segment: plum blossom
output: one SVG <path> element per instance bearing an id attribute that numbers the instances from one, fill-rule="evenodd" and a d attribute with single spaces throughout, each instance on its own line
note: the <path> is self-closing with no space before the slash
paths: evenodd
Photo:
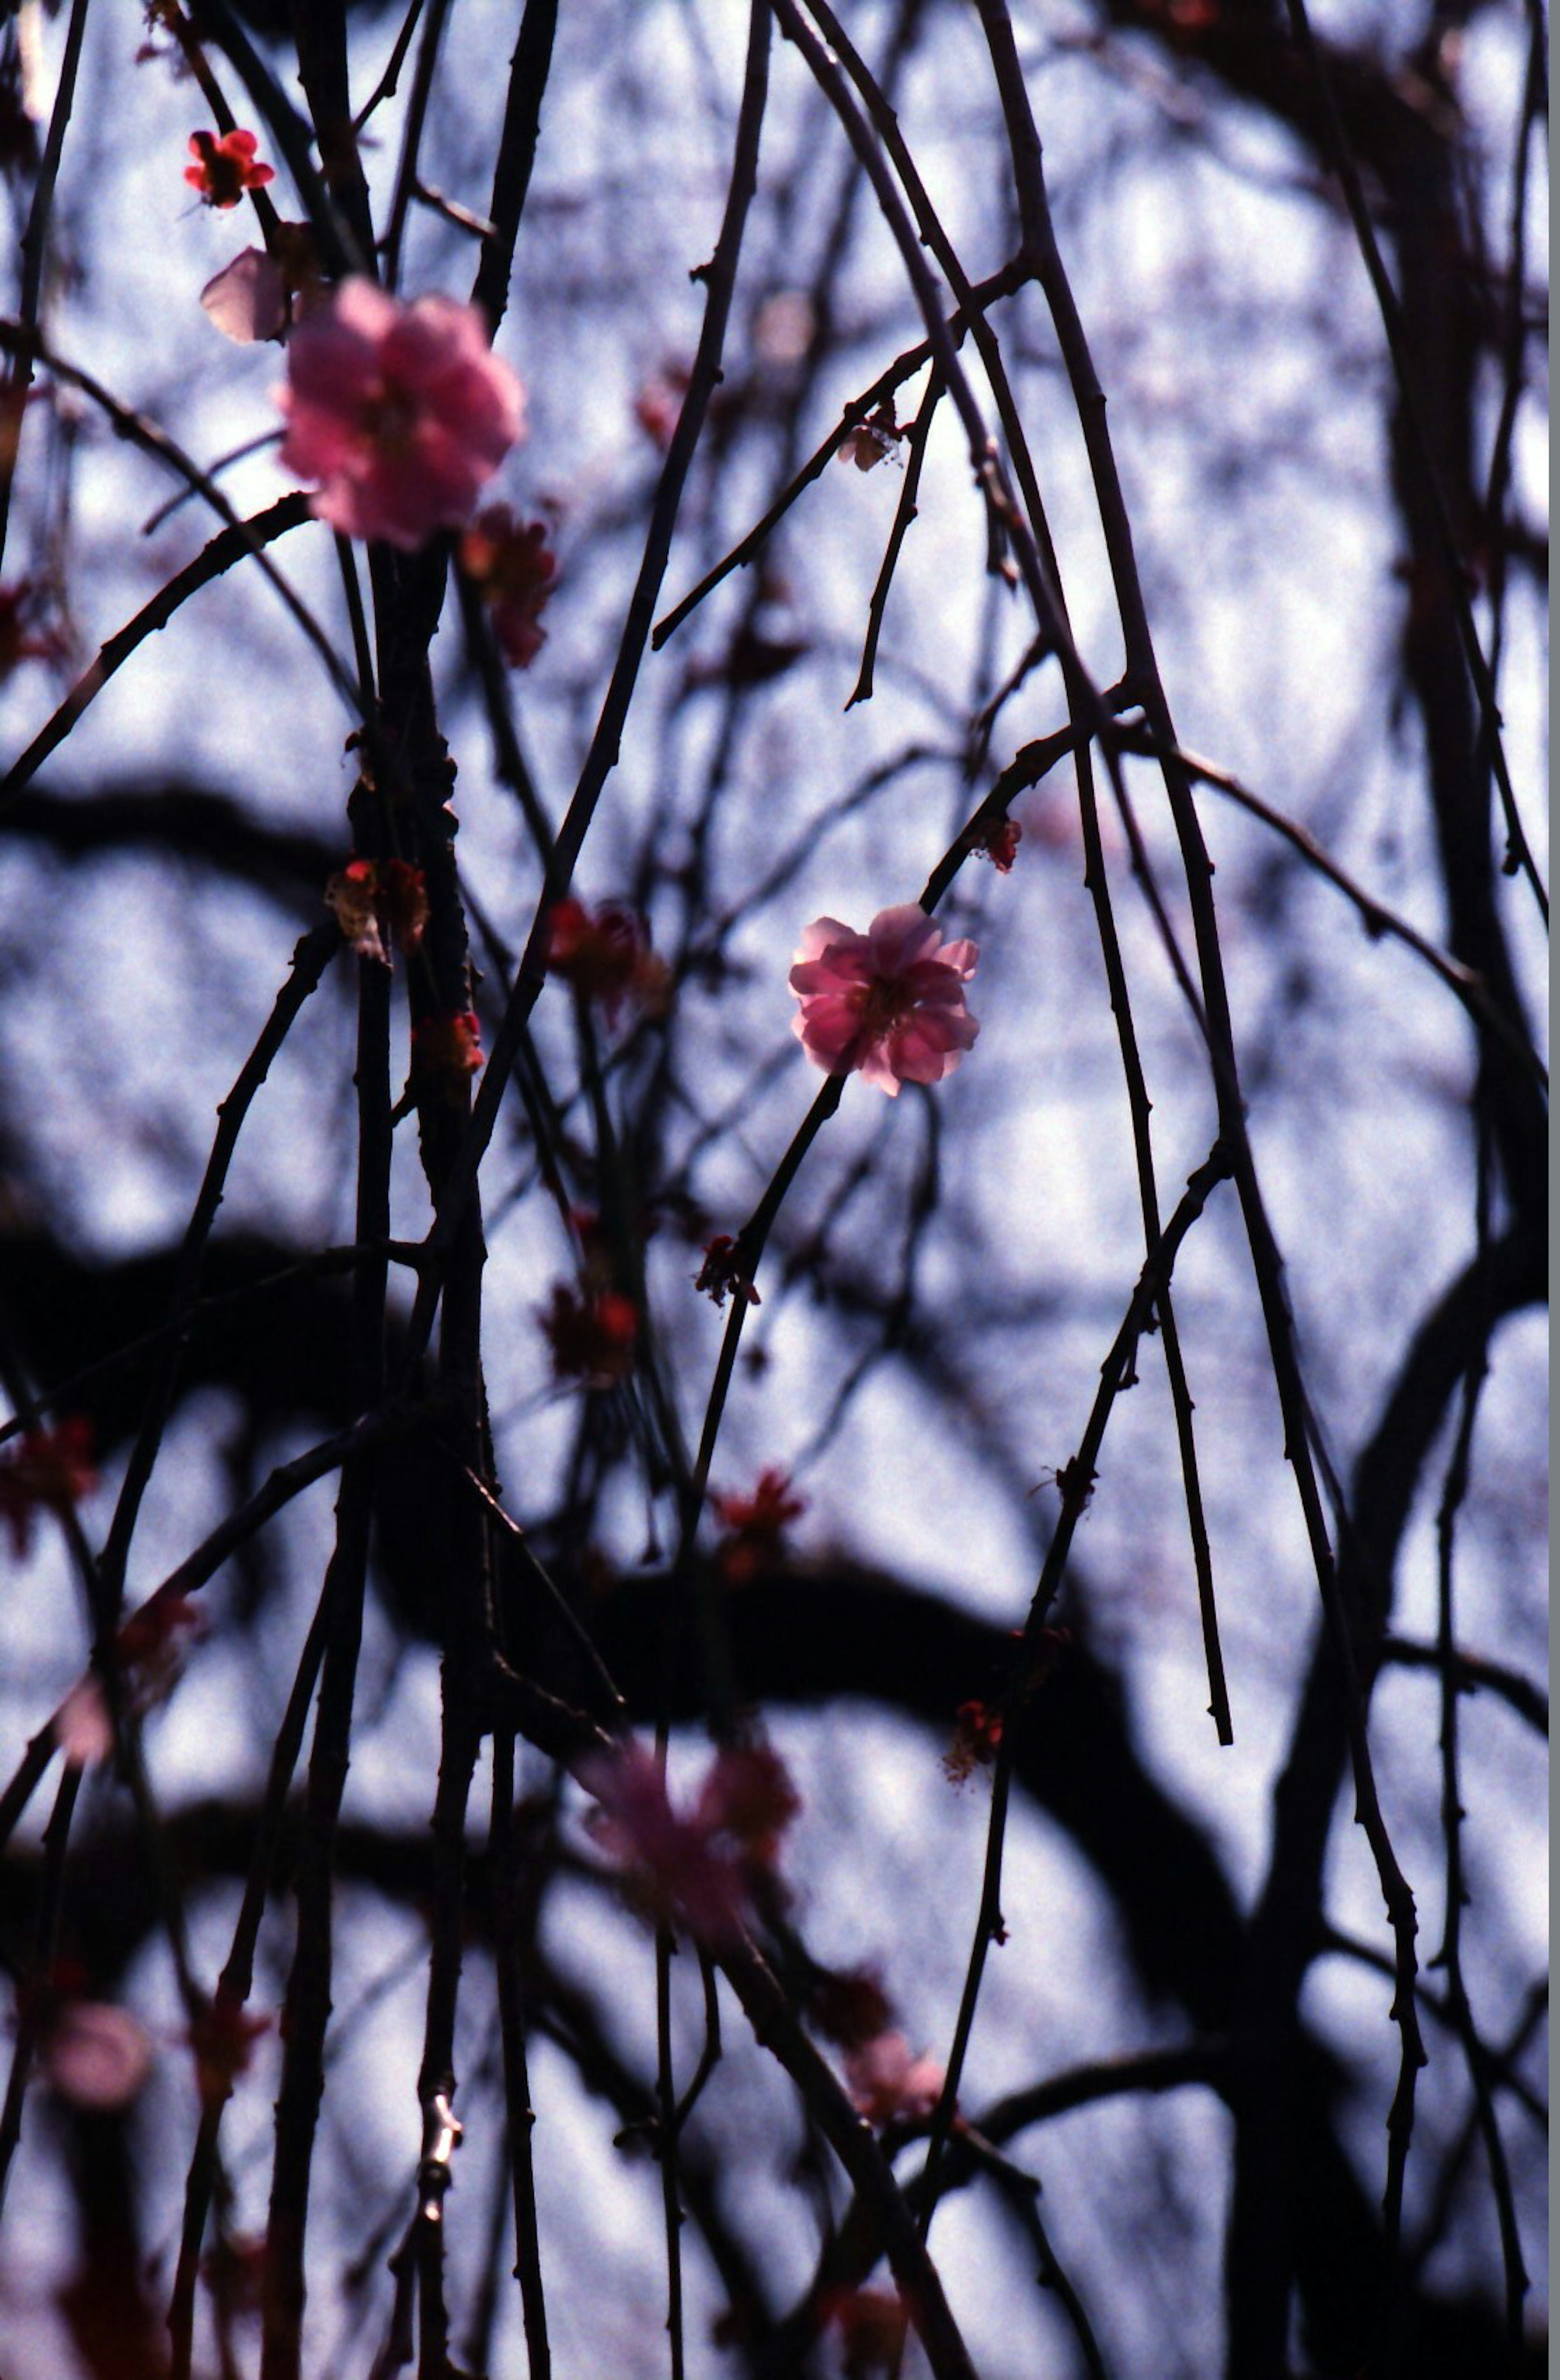
<path id="1" fill-rule="evenodd" d="M 547 543 L 548 528 L 538 520 L 522 526 L 506 504 L 486 507 L 464 533 L 457 552 L 460 565 L 477 587 L 490 613 L 496 640 L 506 661 L 515 668 L 526 668 L 539 651 L 548 633 L 539 625 L 539 614 L 554 589 L 558 561 Z"/>
<path id="2" fill-rule="evenodd" d="M 192 134 L 187 144 L 194 162 L 184 169 L 184 179 L 199 192 L 206 205 L 224 210 L 236 206 L 245 193 L 266 187 L 275 178 L 272 167 L 256 161 L 258 140 L 255 132 L 236 128 L 219 137 L 205 129 Z"/>
<path id="3" fill-rule="evenodd" d="M 978 962 L 978 947 L 965 939 L 943 944 L 940 929 L 917 905 L 902 905 L 879 912 L 864 936 L 833 918 L 822 917 L 805 929 L 788 980 L 802 1004 L 792 1026 L 810 1059 L 831 1076 L 855 1071 L 891 1097 L 903 1082 L 936 1083 L 951 1072 L 978 1034 L 978 1023 L 967 1011 L 963 987 Z"/>
<path id="4" fill-rule="evenodd" d="M 13 1551 L 19 1560 L 30 1550 L 34 1520 L 41 1510 L 62 1514 L 96 1486 L 91 1459 L 91 1424 L 83 1417 L 72 1415 L 54 1426 L 27 1430 L 0 1455 L 0 1520 L 9 1532 Z"/>
<path id="5" fill-rule="evenodd" d="M 652 952 L 644 920 L 620 904 L 604 904 L 593 915 L 580 900 L 568 895 L 550 912 L 546 962 L 548 972 L 569 983 L 583 999 L 599 1002 L 610 1026 L 614 1026 L 625 1002 L 637 1006 L 644 1014 L 662 1014 L 671 997 L 671 976 L 665 963 Z"/>
<path id="6" fill-rule="evenodd" d="M 707 1773 L 691 1812 L 681 1813 L 670 1803 L 660 1762 L 643 1745 L 630 1742 L 587 1763 L 578 1773 L 599 1805 L 588 1822 L 598 1842 L 621 1867 L 633 1896 L 648 1913 L 663 1921 L 676 1921 L 707 1943 L 729 1940 L 739 1931 L 756 1883 L 773 1871 L 782 1836 L 800 1806 L 784 1765 L 774 1752 L 762 1744 L 720 1750 Z"/>
<path id="7" fill-rule="evenodd" d="M 237 344 L 284 339 L 295 318 L 326 301 L 313 234 L 308 225 L 280 222 L 272 226 L 269 249 L 248 248 L 205 284 L 199 301 L 214 326 Z"/>
<path id="8" fill-rule="evenodd" d="M 751 1496 L 718 1494 L 710 1499 L 716 1514 L 727 1533 L 717 1550 L 718 1565 L 729 1585 L 742 1585 L 779 1564 L 785 1525 L 806 1511 L 805 1500 L 793 1493 L 789 1474 L 777 1467 L 764 1469 Z"/>
<path id="9" fill-rule="evenodd" d="M 932 2058 L 913 2057 L 902 2034 L 887 2031 L 848 2053 L 845 2061 L 847 2080 L 853 2104 L 870 2124 L 880 2127 L 893 2121 L 923 2120 L 931 2115 L 940 2098 L 946 2079 L 944 2070 Z"/>
<path id="10" fill-rule="evenodd" d="M 139 2095 L 151 2070 L 153 2056 L 151 2041 L 136 2019 L 121 2007 L 83 1998 L 66 1998 L 46 2025 L 39 2046 L 39 2068 L 58 2095 L 86 2110 L 112 2110 L 125 2107 Z"/>
<path id="11" fill-rule="evenodd" d="M 284 468 L 321 483 L 311 504 L 314 514 L 345 535 L 383 540 L 407 552 L 420 548 L 440 528 L 464 525 L 482 488 L 523 433 L 524 393 L 514 371 L 491 354 L 481 316 L 475 309 L 436 294 L 405 305 L 363 277 L 351 277 L 296 325 L 288 346 L 289 381 L 278 398 L 289 424 L 279 455 Z"/>

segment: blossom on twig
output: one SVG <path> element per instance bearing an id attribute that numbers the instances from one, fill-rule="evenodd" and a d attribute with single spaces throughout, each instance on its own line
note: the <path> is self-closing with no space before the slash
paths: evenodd
<path id="1" fill-rule="evenodd" d="M 141 2091 L 153 2063 L 152 2045 L 140 2022 L 122 2007 L 65 1993 L 45 2019 L 39 2044 L 39 2069 L 58 2095 L 79 2108 L 108 2112 L 127 2107 Z"/>
<path id="2" fill-rule="evenodd" d="M 281 222 L 272 226 L 270 249 L 248 248 L 209 281 L 200 293 L 200 302 L 213 326 L 238 344 L 284 339 L 296 316 L 307 306 L 323 302 L 323 286 L 312 229 L 308 225 Z"/>
<path id="3" fill-rule="evenodd" d="M 345 535 L 385 540 L 407 552 L 422 547 L 438 529 L 464 525 L 482 488 L 523 433 L 524 395 L 514 373 L 490 352 L 482 318 L 475 309 L 436 294 L 405 305 L 363 277 L 354 276 L 296 324 L 288 347 L 289 378 L 278 399 L 289 422 L 279 457 L 284 468 L 320 483 L 311 505 L 315 515 Z"/>
<path id="4" fill-rule="evenodd" d="M 664 963 L 650 951 L 647 932 L 640 917 L 618 904 L 605 904 L 594 913 L 571 895 L 559 903 L 550 916 L 547 971 L 569 983 L 584 998 L 600 1002 L 610 1026 L 615 1025 L 624 1002 L 632 1002 L 649 1014 L 660 1014 L 670 995 L 670 974 Z"/>
<path id="5" fill-rule="evenodd" d="M 638 1326 L 638 1314 L 632 1299 L 611 1288 L 589 1292 L 583 1297 L 567 1284 L 559 1283 L 553 1289 L 549 1308 L 541 1315 L 542 1326 L 551 1348 L 555 1373 L 560 1379 L 580 1379 L 590 1389 L 611 1388 L 626 1378 L 632 1369 Z"/>
<path id="6" fill-rule="evenodd" d="M 894 2121 L 919 2121 L 930 2117 L 941 2095 L 946 2079 L 944 2070 L 932 2058 L 913 2057 L 902 2034 L 889 2031 L 848 2052 L 845 2060 L 847 2083 L 853 2105 L 869 2123 L 879 2128 Z"/>
<path id="7" fill-rule="evenodd" d="M 979 949 L 968 940 L 943 944 L 939 928 L 914 904 L 880 911 L 864 936 L 831 917 L 819 918 L 804 931 L 789 980 L 802 1005 L 792 1026 L 812 1062 L 833 1076 L 855 1071 L 890 1096 L 896 1096 L 902 1082 L 936 1083 L 951 1072 L 980 1029 L 965 1005 L 963 986 L 975 968 Z"/>
<path id="8" fill-rule="evenodd" d="M 677 1922 L 707 1944 L 729 1940 L 740 1930 L 756 1886 L 773 1874 L 783 1835 L 801 1807 L 782 1761 L 769 1747 L 759 1744 L 720 1750 L 705 1776 L 692 1811 L 681 1814 L 670 1803 L 661 1765 L 645 1746 L 631 1742 L 586 1764 L 579 1776 L 599 1804 L 587 1822 L 596 1840 L 623 1870 L 627 1889 L 647 1913 L 663 1922 Z"/>
<path id="9" fill-rule="evenodd" d="M 83 1416 L 69 1416 L 53 1427 L 26 1431 L 0 1454 L 0 1519 L 9 1531 L 13 1551 L 19 1559 L 30 1550 L 34 1521 L 40 1510 L 62 1514 L 93 1488 L 97 1477 L 91 1463 L 91 1425 Z"/>
<path id="10" fill-rule="evenodd" d="M 186 1640 L 198 1636 L 204 1625 L 203 1614 L 190 1597 L 160 1589 L 125 1621 L 114 1641 L 114 1655 L 122 1682 L 125 1708 L 139 1715 L 168 1697 L 182 1672 Z M 97 1670 L 90 1669 L 65 1697 L 52 1722 L 54 1736 L 67 1765 L 84 1768 L 108 1757 L 114 1747 L 114 1729 L 103 1680 Z"/>
<path id="11" fill-rule="evenodd" d="M 205 129 L 192 134 L 187 144 L 194 162 L 184 169 L 184 179 L 199 192 L 205 205 L 224 210 L 236 206 L 246 193 L 268 186 L 275 177 L 272 166 L 257 162 L 258 139 L 254 132 L 236 128 L 220 137 Z"/>
<path id="12" fill-rule="evenodd" d="M 538 616 L 554 590 L 558 566 L 556 557 L 546 543 L 548 530 L 541 521 L 520 525 L 507 505 L 486 506 L 462 536 L 458 551 L 459 565 L 476 585 L 490 613 L 499 649 L 513 667 L 525 668 L 535 659 L 547 637 Z"/>
<path id="13" fill-rule="evenodd" d="M 737 1242 L 731 1234 L 718 1234 L 703 1247 L 703 1261 L 697 1274 L 693 1279 L 695 1289 L 709 1295 L 718 1308 L 723 1309 L 727 1293 L 734 1293 L 740 1301 L 756 1306 L 761 1303 L 760 1295 L 752 1281 L 742 1270 L 737 1259 Z"/>
<path id="14" fill-rule="evenodd" d="M 805 1500 L 793 1493 L 789 1474 L 777 1467 L 764 1469 L 751 1496 L 716 1494 L 711 1499 L 713 1509 L 727 1533 L 717 1548 L 716 1560 L 728 1585 L 741 1585 L 778 1564 L 785 1524 L 806 1511 Z"/>
<path id="15" fill-rule="evenodd" d="M 416 1069 L 440 1083 L 453 1096 L 464 1080 L 479 1070 L 483 1062 L 479 1022 L 474 1011 L 467 1010 L 427 1016 L 413 1030 L 413 1051 Z"/>
<path id="16" fill-rule="evenodd" d="M 351 861 L 327 881 L 324 899 L 335 915 L 345 939 L 355 954 L 390 965 L 389 941 L 408 956 L 419 947 L 427 925 L 429 906 L 423 870 L 398 858 L 379 862 L 359 858 Z"/>

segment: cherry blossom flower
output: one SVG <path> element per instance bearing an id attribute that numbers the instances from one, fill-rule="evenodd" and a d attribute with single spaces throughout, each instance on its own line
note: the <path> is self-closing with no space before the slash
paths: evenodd
<path id="1" fill-rule="evenodd" d="M 0 1452 L 0 1519 L 9 1531 L 14 1553 L 19 1558 L 30 1552 L 35 1518 L 40 1510 L 62 1513 L 95 1487 L 96 1475 L 91 1463 L 91 1425 L 83 1416 L 70 1416 L 53 1427 L 28 1431 Z"/>
<path id="2" fill-rule="evenodd" d="M 79 2107 L 92 2110 L 114 2110 L 128 2105 L 142 2089 L 152 2065 L 152 2046 L 141 2024 L 124 2009 L 88 1998 L 67 1998 L 48 2022 L 39 2046 L 40 2070 L 58 2095 Z"/>
<path id="3" fill-rule="evenodd" d="M 978 1024 L 966 1008 L 963 987 L 977 964 L 977 945 L 963 940 L 943 944 L 939 928 L 914 904 L 882 910 L 864 935 L 828 917 L 806 928 L 788 980 L 802 1004 L 792 1025 L 811 1061 L 831 1075 L 855 1071 L 890 1096 L 896 1096 L 902 1082 L 936 1083 L 950 1073 L 977 1037 Z"/>
<path id="4" fill-rule="evenodd" d="M 583 1298 L 565 1283 L 554 1286 L 550 1307 L 540 1318 L 552 1352 L 554 1368 L 559 1379 L 579 1378 L 590 1389 L 608 1389 L 626 1378 L 632 1369 L 638 1326 L 637 1311 L 631 1298 L 611 1289 L 589 1292 Z"/>
<path id="5" fill-rule="evenodd" d="M 940 2098 L 946 2079 L 943 2068 L 928 2058 L 913 2058 L 903 2034 L 888 2031 L 846 2054 L 845 2065 L 848 2086 L 853 2105 L 868 2122 L 878 2128 L 894 2121 L 919 2121 L 930 2116 Z"/>
<path id="6" fill-rule="evenodd" d="M 200 293 L 200 303 L 216 328 L 238 344 L 284 339 L 294 319 L 306 308 L 326 302 L 312 229 L 306 224 L 283 223 L 273 225 L 271 249 L 248 248 L 209 281 Z"/>
<path id="7" fill-rule="evenodd" d="M 462 536 L 458 551 L 460 565 L 477 586 L 490 613 L 497 643 L 505 659 L 515 668 L 527 667 L 547 639 L 538 616 L 554 589 L 558 561 L 546 543 L 548 530 L 541 521 L 520 525 L 507 505 L 486 507 Z"/>
<path id="8" fill-rule="evenodd" d="M 357 955 L 390 964 L 389 941 L 408 956 L 420 946 L 429 913 L 423 870 L 397 858 L 380 863 L 355 858 L 328 880 L 324 899 L 336 917 L 345 939 Z"/>
<path id="9" fill-rule="evenodd" d="M 363 277 L 352 277 L 296 324 L 289 345 L 289 380 L 279 399 L 289 424 L 279 455 L 284 468 L 321 483 L 311 505 L 316 516 L 348 536 L 382 539 L 408 552 L 421 547 L 440 528 L 459 528 L 468 517 L 479 492 L 523 433 L 524 394 L 516 376 L 490 352 L 482 319 L 477 310 L 436 294 L 405 305 Z"/>
<path id="10" fill-rule="evenodd" d="M 661 1765 L 645 1746 L 632 1741 L 585 1764 L 579 1779 L 599 1803 L 587 1824 L 599 1845 L 623 1870 L 626 1886 L 642 1909 L 660 1921 L 680 1923 L 706 1943 L 729 1940 L 739 1931 L 757 1882 L 772 1875 L 782 1836 L 801 1806 L 780 1756 L 764 1744 L 721 1750 L 711 1763 L 690 1814 L 680 1814 L 669 1801 Z"/>
<path id="11" fill-rule="evenodd" d="M 184 169 L 184 177 L 200 195 L 206 205 L 224 210 L 237 206 L 245 193 L 265 187 L 275 178 L 272 167 L 256 161 L 258 140 L 252 131 L 236 128 L 219 137 L 204 129 L 190 135 L 188 146 L 194 162 Z"/>
<path id="12" fill-rule="evenodd" d="M 776 1565 L 780 1558 L 781 1540 L 786 1524 L 806 1511 L 805 1500 L 792 1493 L 789 1474 L 774 1466 L 762 1472 L 752 1496 L 715 1495 L 710 1501 L 728 1534 L 717 1550 L 717 1560 L 728 1585 L 743 1585 Z"/>
<path id="13" fill-rule="evenodd" d="M 670 974 L 664 963 L 650 951 L 647 928 L 634 913 L 617 904 L 605 904 L 594 914 L 572 895 L 560 902 L 550 914 L 547 971 L 570 983 L 582 997 L 600 1002 L 610 1026 L 615 1026 L 625 1002 L 652 1015 L 662 1012 L 670 993 Z"/>

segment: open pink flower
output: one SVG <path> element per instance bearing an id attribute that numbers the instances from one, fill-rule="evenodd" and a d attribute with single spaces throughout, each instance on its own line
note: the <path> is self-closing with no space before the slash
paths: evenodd
<path id="1" fill-rule="evenodd" d="M 491 354 L 481 317 L 475 309 L 437 295 L 403 304 L 363 277 L 343 282 L 330 302 L 297 322 L 288 345 L 289 381 L 278 398 L 289 422 L 280 456 L 284 468 L 321 483 L 311 506 L 316 516 L 349 536 L 381 539 L 408 552 L 422 546 L 441 527 L 459 527 L 468 518 L 478 493 L 523 432 L 524 393 L 514 372 Z"/>
<path id="2" fill-rule="evenodd" d="M 257 161 L 258 137 L 250 130 L 235 128 L 220 137 L 207 130 L 198 131 L 189 138 L 188 148 L 194 163 L 185 168 L 184 177 L 200 195 L 206 205 L 226 210 L 236 206 L 245 193 L 269 185 L 275 177 L 272 166 Z"/>
<path id="3" fill-rule="evenodd" d="M 978 1024 L 966 1008 L 963 988 L 979 958 L 977 945 L 963 940 L 943 945 L 940 929 L 914 904 L 880 911 L 865 936 L 832 918 L 822 917 L 805 929 L 789 980 L 802 1005 L 792 1026 L 811 1060 L 830 1075 L 857 1071 L 891 1097 L 904 1081 L 935 1084 L 950 1072 L 977 1037 Z"/>
<path id="4" fill-rule="evenodd" d="M 39 2047 L 39 2064 L 44 2077 L 61 2097 L 86 2110 L 112 2110 L 126 2107 L 143 2088 L 154 2061 L 151 2041 L 136 2019 L 121 2007 L 83 1998 L 66 1998 L 44 2028 Z"/>

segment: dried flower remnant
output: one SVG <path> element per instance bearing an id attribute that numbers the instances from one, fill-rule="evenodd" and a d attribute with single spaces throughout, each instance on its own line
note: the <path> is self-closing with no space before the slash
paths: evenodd
<path id="1" fill-rule="evenodd" d="M 1006 874 L 1011 871 L 1022 835 L 1022 826 L 1016 820 L 998 815 L 988 820 L 970 832 L 965 839 L 965 846 L 975 856 L 989 859 L 999 873 Z"/>
<path id="2" fill-rule="evenodd" d="M 768 1746 L 753 1745 L 720 1751 L 707 1772 L 691 1813 L 680 1814 L 669 1801 L 661 1764 L 643 1745 L 631 1742 L 586 1764 L 579 1777 L 599 1804 L 587 1822 L 598 1843 L 621 1868 L 630 1895 L 646 1912 L 662 1922 L 676 1922 L 707 1944 L 729 1940 L 740 1931 L 757 1888 L 773 1877 L 782 1837 L 801 1807 L 782 1762 Z"/>
<path id="3" fill-rule="evenodd" d="M 486 507 L 462 536 L 458 551 L 459 565 L 477 587 L 490 613 L 499 650 L 514 668 L 525 668 L 536 658 L 547 638 L 538 616 L 554 590 L 558 566 L 556 557 L 547 545 L 547 527 L 540 521 L 519 525 L 508 505 Z"/>
<path id="4" fill-rule="evenodd" d="M 246 193 L 266 187 L 275 178 L 272 166 L 257 162 L 258 139 L 254 132 L 236 128 L 220 137 L 205 129 L 192 134 L 187 144 L 194 162 L 184 169 L 184 179 L 198 191 L 206 205 L 224 210 L 236 206 Z"/>
<path id="5" fill-rule="evenodd" d="M 643 921 L 620 905 L 606 904 L 594 913 L 571 895 L 559 903 L 550 915 L 546 965 L 550 973 L 569 983 L 581 997 L 599 1003 L 610 1026 L 614 1026 L 626 1002 L 651 1015 L 663 1012 L 670 994 L 670 974 L 664 963 L 651 952 Z"/>
<path id="6" fill-rule="evenodd" d="M 709 1295 L 718 1308 L 723 1309 L 727 1293 L 733 1293 L 743 1302 L 756 1306 L 761 1303 L 759 1292 L 741 1269 L 737 1260 L 737 1243 L 730 1234 L 719 1234 L 703 1247 L 703 1262 L 697 1274 L 693 1277 L 695 1289 Z"/>
<path id="7" fill-rule="evenodd" d="M 423 870 L 397 858 L 380 863 L 355 858 L 328 880 L 324 899 L 335 915 L 345 941 L 357 955 L 389 965 L 391 945 L 408 956 L 419 947 L 428 921 L 429 906 Z"/>
<path id="8" fill-rule="evenodd" d="M 345 535 L 382 540 L 405 551 L 418 550 L 441 528 L 460 528 L 468 519 L 479 492 L 523 433 L 524 395 L 517 377 L 490 352 L 483 320 L 475 309 L 437 295 L 403 304 L 363 277 L 353 276 L 296 324 L 288 347 L 289 381 L 278 398 L 289 422 L 279 457 L 284 468 L 320 483 L 310 508 Z"/>
<path id="9" fill-rule="evenodd" d="M 933 2113 L 942 2093 L 946 2078 L 943 2068 L 927 2057 L 914 2058 L 903 2034 L 888 2031 L 846 2054 L 845 2066 L 848 2089 L 856 2110 L 877 2129 L 892 2122 L 923 2121 Z"/>
<path id="10" fill-rule="evenodd" d="M 717 1548 L 716 1560 L 728 1585 L 740 1585 L 774 1568 L 780 1560 L 785 1525 L 806 1511 L 805 1500 L 792 1493 L 789 1474 L 772 1466 L 762 1473 L 752 1496 L 715 1495 L 711 1500 L 716 1514 L 727 1533 Z"/>
<path id="11" fill-rule="evenodd" d="M 891 1097 L 903 1082 L 934 1084 L 951 1072 L 978 1036 L 978 1025 L 966 1007 L 963 986 L 976 967 L 978 947 L 966 940 L 943 944 L 940 929 L 917 905 L 902 905 L 878 913 L 865 936 L 831 917 L 819 918 L 804 931 L 788 981 L 802 1004 L 792 1026 L 811 1060 L 831 1076 L 855 1071 Z"/>
<path id="12" fill-rule="evenodd" d="M 1001 1712 L 978 1700 L 969 1700 L 959 1706 L 952 1742 L 941 1760 L 945 1775 L 957 1786 L 965 1783 L 977 1767 L 990 1767 L 1001 1742 L 1004 1723 Z"/>
<path id="13" fill-rule="evenodd" d="M 868 471 L 890 455 L 897 456 L 899 441 L 906 434 L 906 427 L 896 422 L 891 406 L 885 401 L 865 419 L 848 431 L 838 449 L 838 459 L 864 472 Z"/>
<path id="14" fill-rule="evenodd" d="M 35 1520 L 40 1511 L 63 1515 L 97 1485 L 91 1460 L 92 1426 L 82 1416 L 70 1416 L 53 1427 L 30 1430 L 0 1452 L 0 1518 L 9 1532 L 13 1552 L 19 1560 L 30 1552 Z"/>
<path id="15" fill-rule="evenodd" d="M 561 1380 L 579 1380 L 591 1389 L 608 1389 L 626 1378 L 632 1370 L 638 1327 L 637 1310 L 630 1297 L 610 1289 L 581 1295 L 565 1283 L 553 1288 L 550 1307 L 541 1315 L 542 1326 L 551 1349 L 555 1373 Z"/>

